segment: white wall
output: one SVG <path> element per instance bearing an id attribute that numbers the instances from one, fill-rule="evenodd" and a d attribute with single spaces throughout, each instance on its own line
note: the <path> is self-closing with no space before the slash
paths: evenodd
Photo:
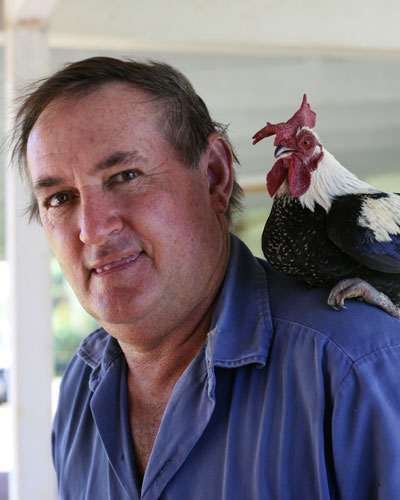
<path id="1" fill-rule="evenodd" d="M 310 47 L 314 50 L 351 49 L 367 49 L 375 51 L 400 51 L 400 31 L 397 26 L 400 15 L 400 3 L 395 0 L 306 0 L 161 0 L 64 0 L 59 3 L 50 25 L 50 34 L 55 37 L 62 35 L 85 38 L 100 37 L 127 39 L 138 46 L 168 46 L 182 49 L 200 45 L 229 50 L 261 50 L 285 48 L 296 51 L 303 47 Z"/>

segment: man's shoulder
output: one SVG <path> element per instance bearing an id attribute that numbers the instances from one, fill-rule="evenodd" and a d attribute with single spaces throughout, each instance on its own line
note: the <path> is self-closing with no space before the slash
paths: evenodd
<path id="1" fill-rule="evenodd" d="M 272 319 L 275 324 L 280 326 L 289 325 L 308 330 L 321 338 L 321 340 L 333 343 L 353 361 L 361 358 L 373 352 L 400 345 L 400 319 L 391 316 L 380 309 L 356 300 L 346 300 L 347 309 L 338 311 L 332 309 L 327 303 L 329 289 L 310 288 L 302 281 L 286 276 L 272 268 L 267 262 L 260 260 L 266 272 Z"/>

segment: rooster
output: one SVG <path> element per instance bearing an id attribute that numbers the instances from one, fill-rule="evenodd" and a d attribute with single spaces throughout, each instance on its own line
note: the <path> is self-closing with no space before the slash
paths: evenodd
<path id="1" fill-rule="evenodd" d="M 275 163 L 267 176 L 267 190 L 274 199 L 272 209 L 262 234 L 262 247 L 264 255 L 271 265 L 284 273 L 299 278 L 313 286 L 329 288 L 328 304 L 335 309 L 345 308 L 344 301 L 350 298 L 357 298 L 381 308 L 395 317 L 400 317 L 400 195 L 381 191 L 362 181 L 343 166 L 323 146 L 315 130 L 316 114 L 312 111 L 305 94 L 301 107 L 288 121 L 276 124 L 269 123 L 253 136 L 253 145 L 265 137 L 275 135 Z"/>

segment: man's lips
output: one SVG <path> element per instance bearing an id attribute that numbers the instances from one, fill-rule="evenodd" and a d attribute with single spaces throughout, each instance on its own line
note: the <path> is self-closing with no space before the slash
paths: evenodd
<path id="1" fill-rule="evenodd" d="M 129 256 L 117 259 L 114 260 L 106 263 L 106 264 L 99 266 L 94 266 L 92 270 L 97 274 L 101 274 L 111 270 L 116 269 L 131 263 L 137 260 L 142 253 L 143 252 L 139 252 Z"/>

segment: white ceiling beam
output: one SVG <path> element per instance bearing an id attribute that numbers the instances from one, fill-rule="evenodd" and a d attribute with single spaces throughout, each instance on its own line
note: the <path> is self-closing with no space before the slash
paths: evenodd
<path id="1" fill-rule="evenodd" d="M 201 41 L 197 42 L 191 41 L 179 42 L 167 40 L 160 41 L 143 39 L 132 37 L 65 34 L 50 32 L 48 36 L 49 47 L 59 49 L 89 50 L 108 51 L 139 51 L 169 53 L 169 52 L 188 53 L 245 55 L 286 56 L 319 56 L 335 58 L 372 59 L 400 59 L 400 49 L 378 49 L 373 47 L 359 48 L 344 46 L 330 46 L 316 45 L 310 46 L 298 44 L 291 46 L 268 45 L 248 43 L 246 44 L 230 42 L 224 43 L 215 43 Z"/>
<path id="2" fill-rule="evenodd" d="M 4 0 L 4 20 L 6 25 L 10 23 L 13 24 L 35 24 L 46 25 L 49 21 L 59 1 L 60 0 Z"/>

